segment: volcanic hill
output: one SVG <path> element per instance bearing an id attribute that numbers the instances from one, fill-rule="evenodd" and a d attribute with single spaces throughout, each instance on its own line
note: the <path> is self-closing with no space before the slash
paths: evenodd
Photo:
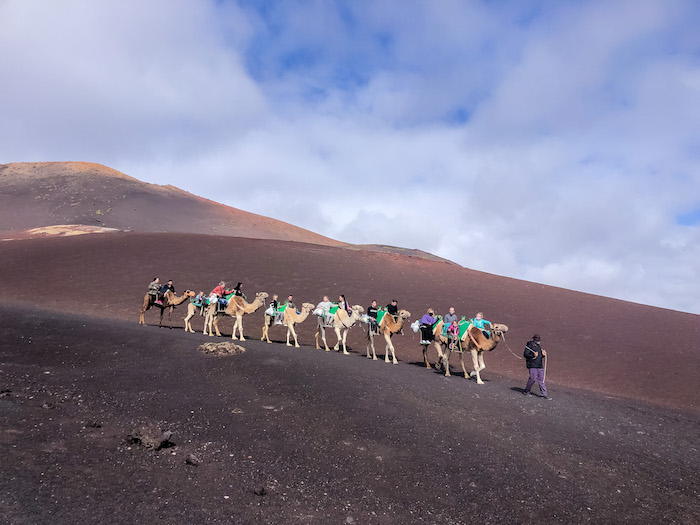
<path id="1" fill-rule="evenodd" d="M 100 165 L 80 163 L 0 164 L 0 466 L 0 521 L 14 524 L 127 523 L 275 523 L 462 524 L 477 520 L 489 523 L 700 523 L 700 430 L 697 373 L 700 368 L 700 317 L 478 272 L 420 252 L 389 247 L 347 245 L 285 223 L 213 203 L 169 186 L 149 185 Z M 230 341 L 232 319 L 220 322 L 224 339 L 183 332 L 184 307 L 174 309 L 171 330 L 157 328 L 158 312 L 146 311 L 147 327 L 136 324 L 147 284 L 155 275 L 174 280 L 177 292 L 209 290 L 220 280 L 241 282 L 249 300 L 260 290 L 283 297 L 292 294 L 297 305 L 344 293 L 351 303 L 366 307 L 373 298 L 383 306 L 394 298 L 417 319 L 430 307 L 471 317 L 477 311 L 509 327 L 505 340 L 485 356 L 484 386 L 464 377 L 454 355 L 451 378 L 423 364 L 419 337 L 408 328 L 393 338 L 398 365 L 365 359 L 366 335 L 361 325 L 349 331 L 349 355 L 314 349 L 315 316 L 297 326 L 301 349 L 286 347 L 284 326 L 271 327 L 272 344 L 260 343 L 263 309 L 243 317 L 245 352 L 224 358 L 202 354 L 201 343 Z M 534 332 L 541 333 L 548 356 L 547 382 L 552 400 L 522 395 L 526 376 L 521 349 Z M 201 332 L 203 319 L 197 315 L 192 325 Z M 384 344 L 376 338 L 378 355 L 383 358 Z M 437 353 L 431 347 L 427 358 L 434 365 Z"/>

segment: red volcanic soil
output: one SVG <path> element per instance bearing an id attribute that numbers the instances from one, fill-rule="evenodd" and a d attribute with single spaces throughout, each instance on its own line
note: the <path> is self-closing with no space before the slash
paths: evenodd
<path id="1" fill-rule="evenodd" d="M 145 183 L 118 171 L 99 164 L 80 162 L 45 162 L 41 163 L 17 163 L 0 165 L 0 231 L 13 231 L 12 238 L 20 238 L 22 230 L 52 225 L 84 225 L 147 232 L 179 232 L 241 236 L 257 238 L 291 240 L 337 246 L 343 243 L 281 221 L 233 208 L 196 196 L 170 185 L 164 186 Z"/>
<path id="2" fill-rule="evenodd" d="M 547 378 L 554 393 L 559 385 L 641 400 L 697 413 L 700 406 L 697 384 L 699 364 L 700 323 L 698 316 L 539 285 L 464 269 L 456 265 L 409 256 L 282 241 L 178 234 L 113 233 L 65 238 L 48 238 L 0 243 L 0 296 L 18 303 L 36 305 L 48 309 L 137 322 L 138 312 L 148 283 L 155 276 L 175 281 L 176 290 L 210 291 L 221 279 L 233 284 L 241 280 L 250 300 L 258 290 L 285 297 L 292 293 L 298 306 L 305 302 L 318 303 L 325 293 L 334 299 L 343 292 L 351 303 L 366 307 L 374 297 L 382 306 L 394 298 L 417 319 L 430 306 L 442 313 L 454 304 L 458 314 L 471 316 L 482 310 L 488 320 L 510 326 L 504 342 L 486 356 L 485 381 L 498 381 L 505 388 L 522 385 L 526 377 L 521 348 L 534 332 L 540 333 L 549 355 Z M 422 360 L 418 337 L 407 327 L 403 335 L 393 338 L 399 361 L 417 364 Z M 263 310 L 243 317 L 246 337 L 260 339 Z M 361 327 L 351 330 L 348 340 L 353 352 L 365 354 L 365 338 Z M 312 345 L 316 319 L 312 317 L 298 327 L 301 344 Z M 286 337 L 283 327 L 272 327 L 271 337 L 280 342 Z M 174 326 L 182 326 L 185 309 L 180 307 L 173 316 Z M 156 312 L 146 313 L 147 323 L 158 323 Z M 230 334 L 232 320 L 221 321 L 224 332 Z M 201 331 L 202 319 L 197 316 L 193 326 Z M 431 363 L 437 357 L 431 348 Z"/>

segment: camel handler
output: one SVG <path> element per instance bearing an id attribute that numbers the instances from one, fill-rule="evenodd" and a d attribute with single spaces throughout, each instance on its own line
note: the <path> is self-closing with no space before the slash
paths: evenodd
<path id="1" fill-rule="evenodd" d="M 547 389 L 545 383 L 545 376 L 543 366 L 543 360 L 546 359 L 547 353 L 541 346 L 541 338 L 539 334 L 534 334 L 531 341 L 528 342 L 524 351 L 524 356 L 526 361 L 526 365 L 529 371 L 529 378 L 523 393 L 525 395 L 531 393 L 531 389 L 535 382 L 538 383 L 541 393 L 541 397 L 551 400 L 547 393 Z"/>

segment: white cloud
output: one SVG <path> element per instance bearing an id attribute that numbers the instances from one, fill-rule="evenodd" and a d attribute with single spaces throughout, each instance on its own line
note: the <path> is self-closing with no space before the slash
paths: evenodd
<path id="1" fill-rule="evenodd" d="M 700 313 L 699 225 L 680 225 L 677 217 L 700 210 L 700 124 L 697 10 L 692 1 L 519 3 L 511 5 L 475 2 L 353 2 L 286 2 L 266 5 L 192 1 L 114 2 L 71 1 L 59 3 L 11 0 L 0 3 L 0 63 L 4 83 L 0 107 L 0 162 L 39 160 L 88 160 L 104 163 L 149 182 L 170 183 L 204 197 L 277 218 L 350 242 L 390 244 L 427 250 L 475 269 L 600 294 Z"/>

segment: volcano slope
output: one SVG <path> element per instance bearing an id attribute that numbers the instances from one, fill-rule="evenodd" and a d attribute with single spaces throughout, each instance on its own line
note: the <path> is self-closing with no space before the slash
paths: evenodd
<path id="1" fill-rule="evenodd" d="M 79 316 L 1 303 L 0 352 L 0 453 L 0 499 L 5 524 L 119 523 L 495 523 L 699 523 L 698 454 L 700 429 L 696 415 L 559 387 L 553 402 L 519 394 L 499 375 L 485 385 L 438 376 L 416 366 L 380 364 L 360 357 L 248 340 L 244 354 L 227 357 L 204 355 L 196 348 L 210 337 L 137 325 L 134 321 Z"/>
<path id="2" fill-rule="evenodd" d="M 486 356 L 486 369 L 481 376 L 488 381 L 496 372 L 522 385 L 526 372 L 521 358 L 523 345 L 536 332 L 541 334 L 549 356 L 547 379 L 551 383 L 648 401 L 663 406 L 698 412 L 700 406 L 696 375 L 700 364 L 700 324 L 698 316 L 634 304 L 501 277 L 465 269 L 454 264 L 395 254 L 272 240 L 181 234 L 108 233 L 64 238 L 44 238 L 0 243 L 0 298 L 60 311 L 136 321 L 147 285 L 154 276 L 174 280 L 178 293 L 188 289 L 208 292 L 222 279 L 234 284 L 240 280 L 249 299 L 259 290 L 285 298 L 290 293 L 298 306 L 305 302 L 318 303 L 324 294 L 334 298 L 345 293 L 350 303 L 366 307 L 375 297 L 382 306 L 394 298 L 417 319 L 431 306 L 441 313 L 455 305 L 458 314 L 470 316 L 482 310 L 487 319 L 510 326 L 504 342 Z M 418 365 L 422 360 L 418 336 L 406 327 L 404 335 L 393 338 L 399 360 Z M 263 308 L 254 314 L 244 316 L 244 330 L 248 338 L 260 338 L 263 321 Z M 349 345 L 354 353 L 365 353 L 365 335 L 360 326 L 350 330 Z M 316 327 L 313 315 L 298 327 L 301 344 L 311 344 Z M 187 309 L 178 308 L 173 315 L 174 326 L 181 326 Z M 280 342 L 286 336 L 282 327 L 273 327 L 270 336 Z M 158 324 L 158 312 L 148 311 L 145 318 L 149 324 Z M 221 320 L 223 331 L 231 334 L 232 320 Z M 202 330 L 202 317 L 195 317 L 194 328 Z M 429 350 L 432 363 L 436 358 L 434 349 Z"/>

